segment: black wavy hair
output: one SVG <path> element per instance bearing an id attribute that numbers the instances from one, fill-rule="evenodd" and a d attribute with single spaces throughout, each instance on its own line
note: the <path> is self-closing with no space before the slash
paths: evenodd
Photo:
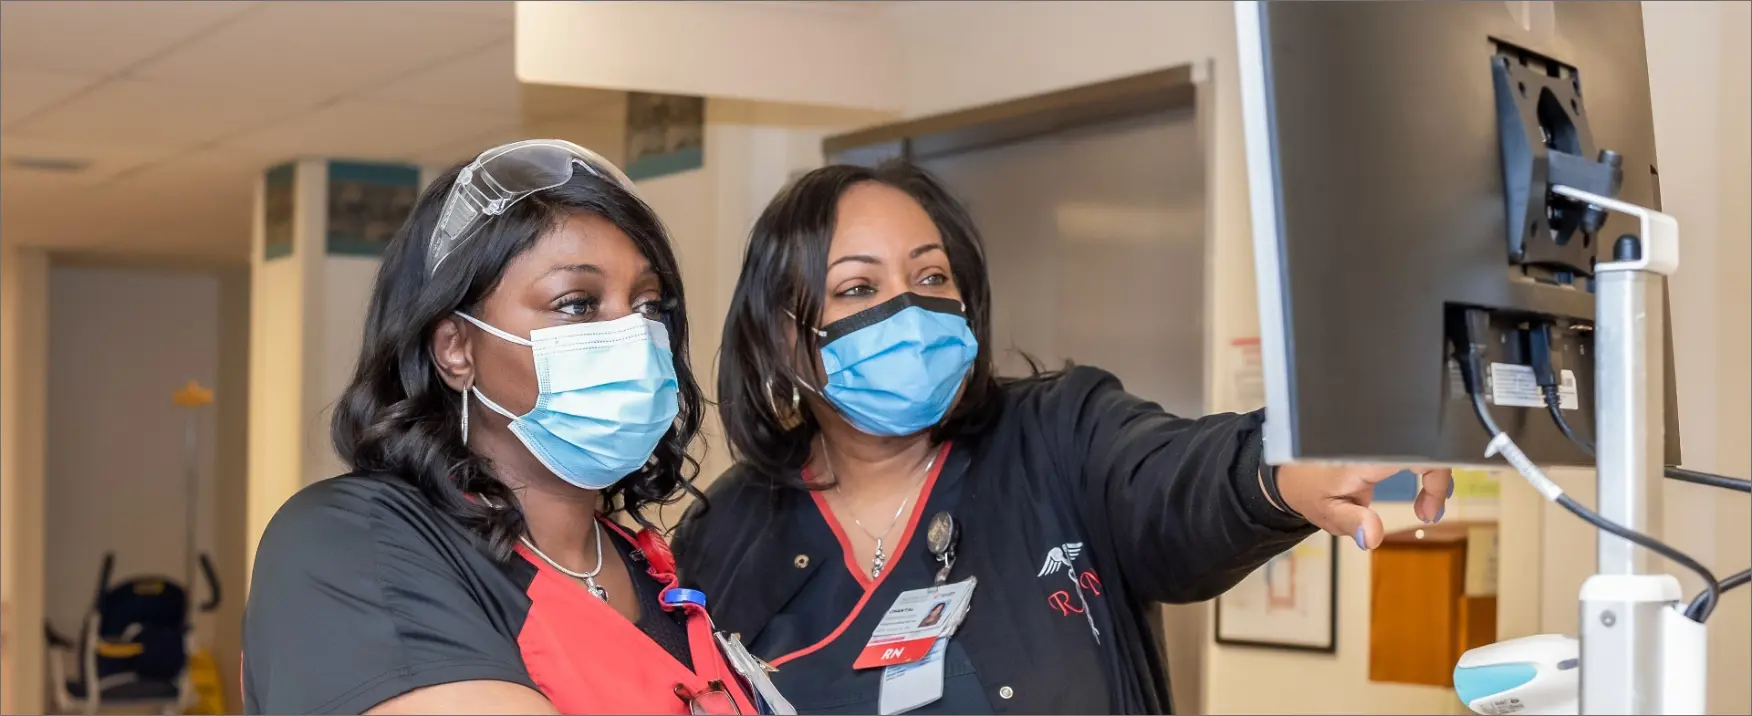
<path id="1" fill-rule="evenodd" d="M 654 460 L 602 492 L 611 511 L 624 511 L 642 524 L 649 525 L 642 513 L 648 505 L 673 503 L 687 494 L 700 495 L 692 483 L 700 464 L 686 451 L 699 429 L 704 403 L 690 366 L 684 295 L 679 267 L 667 231 L 649 205 L 615 182 L 578 169 L 566 184 L 528 196 L 488 223 L 428 275 L 426 250 L 443 203 L 464 165 L 460 163 L 430 183 L 387 248 L 371 296 L 360 355 L 352 378 L 334 410 L 330 434 L 335 450 L 355 473 L 408 481 L 435 507 L 481 535 L 496 558 L 507 558 L 525 529 L 523 514 L 511 489 L 494 476 L 492 464 L 466 447 L 459 433 L 463 398 L 442 380 L 429 345 L 437 324 L 458 311 L 472 311 L 497 285 L 508 263 L 576 213 L 592 213 L 620 227 L 650 262 L 660 281 L 678 388 L 679 416 L 654 451 Z"/>
<path id="2" fill-rule="evenodd" d="M 734 459 L 786 485 L 819 489 L 823 483 L 803 483 L 797 473 L 807 459 L 819 426 L 807 410 L 789 411 L 793 391 L 805 391 L 818 380 L 811 374 L 820 345 L 812 320 L 823 308 L 828 257 L 840 199 L 851 187 L 873 182 L 904 191 L 922 206 L 938 230 L 972 330 L 980 345 L 956 406 L 931 432 L 936 441 L 981 430 L 1001 406 L 1002 392 L 991 354 L 990 290 L 982 240 L 969 213 L 938 180 L 917 165 L 894 160 L 873 168 L 849 165 L 830 165 L 799 177 L 772 199 L 752 229 L 726 320 L 719 362 L 718 405 Z"/>

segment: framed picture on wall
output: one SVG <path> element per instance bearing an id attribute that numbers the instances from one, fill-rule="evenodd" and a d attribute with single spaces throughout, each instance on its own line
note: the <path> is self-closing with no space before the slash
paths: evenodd
<path id="1" fill-rule="evenodd" d="M 1215 601 L 1215 638 L 1220 644 L 1332 653 L 1336 650 L 1337 588 L 1338 555 L 1336 537 L 1319 532 L 1291 549 L 1274 557 Z"/>
<path id="2" fill-rule="evenodd" d="M 705 104 L 704 97 L 636 92 L 628 92 L 627 97 L 626 138 L 624 173 L 632 180 L 639 181 L 701 168 L 703 164 L 704 124 Z"/>

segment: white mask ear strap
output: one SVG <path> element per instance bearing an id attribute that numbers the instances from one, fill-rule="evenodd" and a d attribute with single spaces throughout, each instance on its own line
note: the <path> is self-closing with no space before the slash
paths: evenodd
<path id="1" fill-rule="evenodd" d="M 820 337 L 824 337 L 827 335 L 825 331 L 818 328 L 810 327 L 811 330 Z M 788 310 L 784 312 L 795 321 L 798 320 L 794 313 Z"/>
<path id="2" fill-rule="evenodd" d="M 505 332 L 463 312 L 457 311 L 454 313 L 477 327 L 497 337 L 512 343 L 524 346 L 533 346 L 532 341 Z"/>
<path id="3" fill-rule="evenodd" d="M 517 420 L 519 416 L 515 415 L 489 399 L 476 387 L 471 386 L 471 390 L 476 398 L 484 405 L 491 410 L 511 420 Z"/>

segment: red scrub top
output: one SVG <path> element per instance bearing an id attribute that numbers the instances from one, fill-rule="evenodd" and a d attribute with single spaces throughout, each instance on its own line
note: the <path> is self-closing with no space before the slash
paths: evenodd
<path id="1" fill-rule="evenodd" d="M 631 622 L 579 584 L 520 547 L 518 559 L 494 561 L 474 534 L 434 508 L 410 484 L 390 476 L 348 475 L 310 485 L 287 502 L 270 522 L 258 549 L 245 618 L 243 688 L 248 713 L 360 713 L 395 696 L 426 686 L 473 680 L 509 681 L 538 689 L 563 713 L 688 714 L 691 704 L 702 713 L 757 713 L 740 681 L 717 647 L 705 609 L 694 603 L 662 604 L 676 583 L 673 557 L 664 541 L 650 529 L 631 534 L 606 520 L 644 598 L 639 623 Z"/>

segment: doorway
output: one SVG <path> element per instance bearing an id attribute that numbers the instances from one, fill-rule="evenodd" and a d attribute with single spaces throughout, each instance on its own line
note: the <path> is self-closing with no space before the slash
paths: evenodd
<path id="1" fill-rule="evenodd" d="M 1192 66 L 1183 67 L 832 137 L 823 149 L 831 162 L 872 165 L 891 158 L 907 158 L 935 174 L 967 205 L 984 238 L 992 290 L 993 340 L 1000 374 L 1027 375 L 1031 362 L 1051 370 L 1069 361 L 1102 367 L 1120 377 L 1129 392 L 1154 401 L 1177 415 L 1202 415 L 1206 410 L 1206 334 L 1207 196 L 1201 98 L 1210 95 Z M 1176 713 L 1197 713 L 1201 709 L 1204 646 L 1209 636 L 1207 605 L 1168 606 L 1156 615 Z"/>

